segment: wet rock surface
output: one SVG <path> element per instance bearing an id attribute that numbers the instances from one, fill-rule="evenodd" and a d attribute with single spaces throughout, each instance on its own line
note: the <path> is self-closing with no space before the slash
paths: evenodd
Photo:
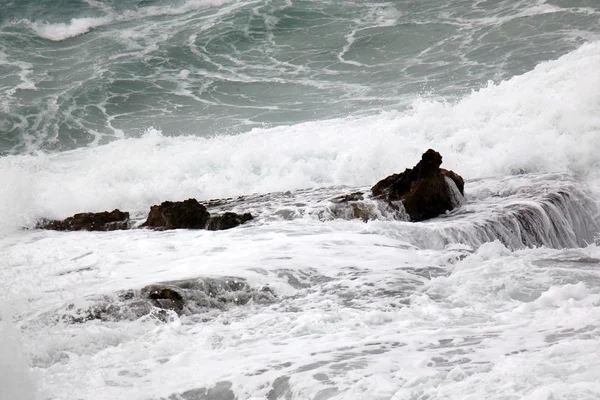
<path id="1" fill-rule="evenodd" d="M 232 212 L 226 212 L 220 215 L 213 216 L 209 219 L 208 224 L 206 229 L 215 231 L 216 230 L 224 230 L 233 228 L 253 219 L 253 216 L 249 213 L 239 214 Z"/>
<path id="2" fill-rule="evenodd" d="M 199 203 L 196 199 L 191 198 L 187 200 L 179 202 L 166 201 L 158 205 L 152 206 L 148 216 L 142 227 L 148 227 L 161 230 L 185 228 L 186 229 L 205 229 L 210 219 L 210 214 L 204 205 Z"/>
<path id="3" fill-rule="evenodd" d="M 35 226 L 39 229 L 43 229 L 63 231 L 78 231 L 82 230 L 89 231 L 109 231 L 129 229 L 129 213 L 116 209 L 110 212 L 86 213 L 79 213 L 67 218 L 63 220 L 53 220 L 43 219 Z"/>
<path id="4" fill-rule="evenodd" d="M 443 157 L 436 151 L 429 149 L 423 154 L 421 159 L 416 166 L 401 173 L 391 175 L 380 181 L 370 189 L 375 198 L 383 200 L 391 204 L 400 201 L 412 221 L 420 221 L 436 217 L 458 206 L 456 199 L 446 179 L 447 178 L 455 184 L 461 195 L 464 195 L 464 179 L 452 171 L 440 169 Z"/>
<path id="5" fill-rule="evenodd" d="M 429 148 L 416 166 L 401 173 L 391 175 L 380 181 L 371 188 L 340 195 L 346 187 L 335 187 L 251 195 L 232 198 L 208 200 L 202 203 L 193 198 L 182 201 L 166 201 L 152 207 L 144 222 L 129 223 L 129 213 L 116 210 L 110 212 L 77 214 L 63 221 L 43 220 L 38 223 L 37 228 L 60 230 L 106 230 L 128 229 L 133 225 L 157 230 L 190 229 L 224 230 L 236 227 L 258 217 L 263 220 L 276 219 L 294 219 L 310 213 L 323 220 L 335 218 L 369 220 L 389 220 L 420 221 L 438 216 L 459 206 L 464 199 L 464 181 L 461 176 L 450 170 L 441 169 L 442 155 Z"/>
<path id="6" fill-rule="evenodd" d="M 213 215 L 209 213 L 206 207 L 195 199 L 192 198 L 179 202 L 166 201 L 158 205 L 153 205 L 144 223 L 139 226 L 158 230 L 181 229 L 195 229 L 222 230 L 230 229 L 238 226 L 253 219 L 253 215 L 247 212 L 240 214 L 228 211 Z M 42 219 L 34 226 L 39 229 L 66 231 L 77 231 L 81 230 L 94 231 L 110 231 L 131 229 L 134 224 L 130 219 L 130 213 L 116 209 L 110 212 L 88 213 L 80 213 L 62 220 L 56 220 Z"/>
<path id="7" fill-rule="evenodd" d="M 129 290 L 117 293 L 114 297 L 105 296 L 104 298 L 95 300 L 87 307 L 77 307 L 71 303 L 62 314 L 62 320 L 69 323 L 83 323 L 94 320 L 110 321 L 127 320 L 134 320 L 146 316 L 150 316 L 163 321 L 168 320 L 170 311 L 180 316 L 185 315 L 189 316 L 206 313 L 213 311 L 225 311 L 231 307 L 245 305 L 252 301 L 256 304 L 270 304 L 276 300 L 276 294 L 268 287 L 250 287 L 244 279 L 233 277 L 214 278 L 210 277 L 197 278 L 153 284 L 137 290 Z"/>

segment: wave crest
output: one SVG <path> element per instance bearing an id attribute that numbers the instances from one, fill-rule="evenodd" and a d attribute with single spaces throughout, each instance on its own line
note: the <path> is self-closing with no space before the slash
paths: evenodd
<path id="1" fill-rule="evenodd" d="M 45 39 L 53 41 L 61 41 L 79 36 L 87 33 L 96 28 L 116 23 L 131 21 L 150 17 L 176 15 L 179 15 L 206 8 L 220 6 L 232 0 L 194 0 L 187 1 L 178 6 L 152 6 L 134 10 L 130 10 L 120 13 L 109 10 L 107 15 L 100 17 L 89 17 L 73 18 L 67 23 L 35 22 L 24 20 L 19 22 L 27 26 L 38 36 Z"/>

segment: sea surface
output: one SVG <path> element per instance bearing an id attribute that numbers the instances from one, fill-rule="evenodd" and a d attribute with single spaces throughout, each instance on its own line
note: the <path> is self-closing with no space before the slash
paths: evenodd
<path id="1" fill-rule="evenodd" d="M 277 400 L 598 400 L 600 391 L 600 0 L 469 0 L 373 1 L 320 0 L 0 0 L 0 400 Z M 232 198 L 209 211 L 251 212 L 257 218 L 241 227 L 215 232 L 202 230 L 86 232 L 57 232 L 34 229 L 39 218 L 64 218 L 83 211 L 128 210 L 135 224 L 142 224 L 151 204 L 193 197 L 200 200 Z M 380 179 L 415 165 L 429 147 L 443 154 L 443 166 L 465 177 L 465 198 L 461 207 L 436 219 L 414 224 L 370 199 L 368 189 Z M 144 308 L 149 285 L 165 284 L 182 289 L 189 306 L 180 312 Z M 365 205 L 377 217 L 366 221 L 351 218 L 330 199 L 359 190 L 365 193 Z"/>

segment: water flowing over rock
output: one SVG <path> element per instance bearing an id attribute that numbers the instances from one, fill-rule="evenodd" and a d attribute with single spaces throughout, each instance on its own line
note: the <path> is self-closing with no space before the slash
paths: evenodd
<path id="1" fill-rule="evenodd" d="M 560 174 L 529 174 L 507 177 L 489 178 L 470 181 L 469 203 L 449 215 L 438 219 L 436 227 L 426 235 L 426 240 L 418 245 L 433 247 L 442 247 L 449 243 L 465 243 L 476 248 L 487 242 L 498 240 L 510 249 L 519 249 L 525 247 L 572 248 L 587 246 L 598 241 L 600 206 L 597 201 L 594 192 L 568 175 Z M 493 192 L 488 188 L 497 188 Z"/>
<path id="2" fill-rule="evenodd" d="M 370 189 L 376 198 L 386 201 L 391 204 L 401 201 L 407 213 L 412 221 L 420 221 L 433 218 L 455 208 L 459 205 L 446 179 L 447 178 L 456 185 L 460 194 L 464 195 L 464 179 L 454 172 L 439 168 L 442 162 L 442 156 L 436 151 L 429 149 L 423 154 L 421 159 L 416 166 L 401 173 L 391 175 L 380 181 Z"/>
<path id="3" fill-rule="evenodd" d="M 242 306 L 252 302 L 256 304 L 272 304 L 277 297 L 271 288 L 267 286 L 251 287 L 243 278 L 235 277 L 201 277 L 195 278 L 151 284 L 140 289 L 122 291 L 110 296 L 106 296 L 101 299 L 88 299 L 89 307 L 79 307 L 72 304 L 60 312 L 62 320 L 69 323 L 83 323 L 94 320 L 112 321 L 127 320 L 134 320 L 147 316 L 163 321 L 169 320 L 169 314 L 184 315 L 202 315 L 207 319 L 235 306 Z"/>
<path id="4" fill-rule="evenodd" d="M 79 213 L 64 220 L 50 220 L 44 219 L 38 222 L 37 229 L 43 229 L 63 231 L 77 231 L 81 230 L 92 231 L 105 231 L 124 230 L 129 229 L 129 213 L 116 209 L 110 212 L 86 213 Z"/>

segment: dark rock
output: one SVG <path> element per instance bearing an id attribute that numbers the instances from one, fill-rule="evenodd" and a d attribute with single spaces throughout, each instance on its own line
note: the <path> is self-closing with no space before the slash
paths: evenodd
<path id="1" fill-rule="evenodd" d="M 39 222 L 36 227 L 40 229 L 45 229 L 63 231 L 77 231 L 81 230 L 92 231 L 102 231 L 125 230 L 129 228 L 129 213 L 116 209 L 110 212 L 88 213 L 80 213 L 62 220 L 50 220 L 44 219 Z"/>
<path id="2" fill-rule="evenodd" d="M 223 230 L 233 228 L 253 219 L 253 217 L 250 213 L 240 214 L 242 215 L 232 212 L 226 212 L 223 214 L 211 217 L 208 223 L 207 230 Z"/>
<path id="3" fill-rule="evenodd" d="M 239 214 L 232 212 L 226 212 L 220 215 L 211 216 L 204 205 L 200 203 L 194 198 L 180 202 L 165 201 L 159 205 L 152 206 L 146 221 L 141 226 L 162 230 L 173 229 L 198 229 L 219 230 L 230 229 L 253 219 L 251 213 Z"/>
<path id="4" fill-rule="evenodd" d="M 442 156 L 436 151 L 429 149 L 423 154 L 422 158 L 416 166 L 401 173 L 389 176 L 382 180 L 372 187 L 372 193 L 375 197 L 386 201 L 391 204 L 400 200 L 412 221 L 420 221 L 432 218 L 451 210 L 459 205 L 446 181 L 446 177 L 453 180 L 462 196 L 464 192 L 464 179 L 452 171 L 444 170 L 439 168 L 442 162 Z"/>
<path id="5" fill-rule="evenodd" d="M 210 216 L 205 206 L 201 204 L 194 198 L 180 202 L 165 201 L 159 205 L 152 206 L 148 216 L 142 227 L 150 227 L 163 230 L 170 229 L 206 229 Z"/>

